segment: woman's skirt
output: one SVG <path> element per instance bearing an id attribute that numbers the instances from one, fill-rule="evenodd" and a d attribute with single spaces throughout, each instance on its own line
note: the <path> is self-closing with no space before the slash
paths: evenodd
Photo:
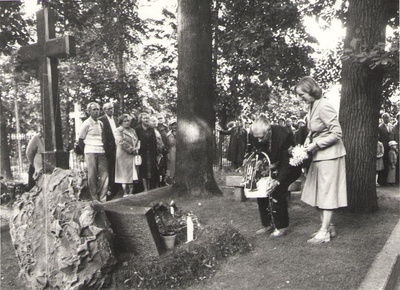
<path id="1" fill-rule="evenodd" d="M 376 165 L 376 171 L 379 171 L 384 170 L 384 166 L 383 157 L 379 158 L 377 158 Z"/>
<path id="2" fill-rule="evenodd" d="M 305 183 L 302 192 L 301 200 L 309 205 L 324 209 L 334 209 L 347 206 L 346 170 L 345 163 L 345 156 L 339 158 L 330 160 L 313 161 L 311 164 L 307 174 Z"/>

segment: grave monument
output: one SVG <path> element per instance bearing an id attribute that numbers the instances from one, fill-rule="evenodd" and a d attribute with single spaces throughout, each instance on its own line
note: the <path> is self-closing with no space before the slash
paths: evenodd
<path id="1" fill-rule="evenodd" d="M 28 288 L 37 289 L 99 289 L 108 284 L 116 261 L 113 251 L 113 232 L 106 217 L 104 212 L 95 210 L 91 201 L 84 201 L 82 197 L 87 189 L 85 175 L 80 172 L 68 170 L 68 152 L 63 151 L 60 108 L 58 85 L 57 58 L 64 56 L 73 56 L 75 52 L 74 38 L 70 35 L 55 39 L 55 29 L 56 13 L 51 9 L 47 8 L 37 12 L 37 28 L 38 40 L 35 44 L 23 47 L 19 51 L 19 58 L 21 62 L 37 61 L 40 81 L 43 130 L 45 145 L 45 152 L 43 156 L 43 174 L 38 174 L 36 186 L 29 192 L 24 193 L 16 200 L 10 222 L 10 233 L 20 267 L 20 276 L 24 278 L 25 284 Z"/>
<path id="2" fill-rule="evenodd" d="M 64 169 L 68 169 L 68 152 L 63 151 L 62 131 L 61 122 L 61 115 L 58 86 L 58 71 L 57 66 L 59 57 L 70 57 L 75 55 L 75 40 L 73 36 L 65 36 L 58 38 L 55 37 L 55 32 L 56 12 L 51 9 L 47 8 L 37 12 L 37 43 L 25 47 L 21 47 L 18 53 L 19 60 L 23 63 L 37 61 L 39 72 L 43 128 L 44 141 L 45 145 L 45 152 L 43 155 L 43 167 L 44 173 L 51 173 L 56 166 Z"/>
<path id="3" fill-rule="evenodd" d="M 56 12 L 48 8 L 37 12 L 37 21 L 38 39 L 37 43 L 19 49 L 19 58 L 22 63 L 37 61 L 39 70 L 45 151 L 43 158 L 43 174 L 38 176 L 37 185 L 29 192 L 22 194 L 15 203 L 10 224 L 10 232 L 21 270 L 20 274 L 27 286 L 32 288 L 77 289 L 98 289 L 109 284 L 111 274 L 116 262 L 114 250 L 133 253 L 135 255 L 156 256 L 167 251 L 162 241 L 155 220 L 153 211 L 147 206 L 152 199 L 162 196 L 170 189 L 162 189 L 154 193 L 144 193 L 145 204 L 129 199 L 123 199 L 101 204 L 85 199 L 87 189 L 85 173 L 68 169 L 68 152 L 63 151 L 60 108 L 58 84 L 57 57 L 75 56 L 75 42 L 73 36 L 55 37 Z"/>

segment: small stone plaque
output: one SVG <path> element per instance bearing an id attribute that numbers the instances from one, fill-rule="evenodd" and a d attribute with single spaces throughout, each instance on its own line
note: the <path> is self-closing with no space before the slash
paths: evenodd
<path id="1" fill-rule="evenodd" d="M 105 204 L 101 205 L 102 210 L 104 210 L 113 230 L 115 234 L 115 249 L 120 252 L 125 252 L 132 253 L 136 255 L 144 255 L 157 256 L 165 252 L 166 250 L 159 232 L 152 209 L 149 207 L 145 207 L 131 206 L 122 204 L 123 199 L 120 199 L 121 203 Z"/>

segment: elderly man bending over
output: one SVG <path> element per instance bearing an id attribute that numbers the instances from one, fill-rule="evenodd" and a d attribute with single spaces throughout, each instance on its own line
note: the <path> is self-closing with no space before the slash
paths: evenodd
<path id="1" fill-rule="evenodd" d="M 293 134 L 289 133 L 284 127 L 277 125 L 271 125 L 270 121 L 265 116 L 261 116 L 251 125 L 250 137 L 251 145 L 250 149 L 261 151 L 267 154 L 274 168 L 273 180 L 267 189 L 267 193 L 271 195 L 272 199 L 272 214 L 269 206 L 270 199 L 268 197 L 257 199 L 261 221 L 263 228 L 255 232 L 258 234 L 271 233 L 271 237 L 279 237 L 284 235 L 289 225 L 289 219 L 287 199 L 288 188 L 290 184 L 297 180 L 301 173 L 301 166 L 296 167 L 289 165 L 290 154 L 289 151 L 290 147 L 294 145 Z"/>

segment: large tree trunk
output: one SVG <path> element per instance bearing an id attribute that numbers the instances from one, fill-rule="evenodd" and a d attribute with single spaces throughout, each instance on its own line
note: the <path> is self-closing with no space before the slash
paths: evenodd
<path id="1" fill-rule="evenodd" d="M 177 114 L 178 124 L 176 178 L 175 189 L 184 194 L 196 195 L 217 194 L 222 194 L 214 179 L 212 166 L 213 158 L 213 142 L 214 116 L 213 102 L 214 98 L 212 71 L 212 42 L 211 19 L 211 0 L 180 0 L 178 6 L 178 93 Z"/>
<path id="2" fill-rule="evenodd" d="M 2 176 L 6 179 L 8 180 L 12 179 L 12 175 L 10 161 L 10 150 L 8 142 L 7 133 L 7 128 L 6 124 L 7 124 L 4 110 L 1 98 L 0 96 L 0 152 L 0 176 Z"/>
<path id="3" fill-rule="evenodd" d="M 340 106 L 340 120 L 343 130 L 343 137 L 347 152 L 346 160 L 347 174 L 347 186 L 349 206 L 349 210 L 353 212 L 372 212 L 378 209 L 375 179 L 375 168 L 378 133 L 378 124 L 380 107 L 382 99 L 382 92 L 383 70 L 379 69 L 370 70 L 367 63 L 354 62 L 346 59 L 343 63 L 342 76 L 342 96 Z M 369 50 L 379 43 L 385 41 L 385 30 L 387 22 L 385 11 L 386 0 L 350 0 L 348 9 L 346 38 L 344 42 L 344 48 L 352 48 L 355 54 L 359 53 L 365 49 Z"/>

